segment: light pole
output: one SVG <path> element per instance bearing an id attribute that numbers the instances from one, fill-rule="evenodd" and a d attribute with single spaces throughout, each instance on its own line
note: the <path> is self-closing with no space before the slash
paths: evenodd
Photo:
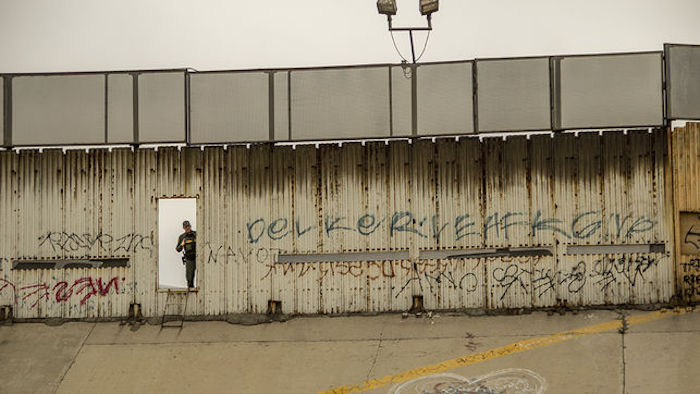
<path id="1" fill-rule="evenodd" d="M 396 15 L 397 9 L 396 0 L 377 0 L 377 6 L 379 14 L 386 15 L 388 23 L 388 28 L 390 32 L 399 31 L 408 31 L 411 47 L 412 61 L 414 65 L 417 60 L 415 54 L 415 50 L 413 36 L 413 31 L 432 31 L 431 14 L 439 10 L 439 0 L 419 0 L 419 9 L 422 15 L 425 15 L 427 19 L 427 27 L 394 27 L 392 23 L 392 16 Z"/>

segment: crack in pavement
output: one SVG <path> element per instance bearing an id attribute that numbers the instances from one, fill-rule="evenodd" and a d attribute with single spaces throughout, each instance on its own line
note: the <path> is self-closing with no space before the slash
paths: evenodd
<path id="1" fill-rule="evenodd" d="M 366 380 L 369 380 L 369 378 L 376 364 L 382 343 L 383 333 L 385 324 L 384 322 L 380 331 L 379 340 L 377 348 L 371 365 L 366 377 Z"/>
<path id="2" fill-rule="evenodd" d="M 90 329 L 87 334 L 83 339 L 80 345 L 75 353 L 72 358 L 70 363 L 62 372 L 59 378 L 56 382 L 53 383 L 52 393 L 56 393 L 58 390 L 65 377 L 74 364 L 75 361 L 85 345 L 86 342 L 94 330 L 98 323 L 94 323 Z"/>
<path id="3" fill-rule="evenodd" d="M 621 350 L 622 372 L 622 394 L 626 394 L 626 370 L 625 347 L 625 335 L 629 329 L 629 325 L 627 319 L 627 313 L 620 311 L 619 314 L 619 318 L 621 321 L 621 326 L 618 330 L 621 336 Z"/>

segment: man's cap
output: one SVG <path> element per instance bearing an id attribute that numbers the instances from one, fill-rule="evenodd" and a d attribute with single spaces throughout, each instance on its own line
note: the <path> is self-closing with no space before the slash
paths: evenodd
<path id="1" fill-rule="evenodd" d="M 191 226 L 190 222 L 188 220 L 184 220 L 186 221 L 183 221 L 183 227 L 187 226 Z"/>

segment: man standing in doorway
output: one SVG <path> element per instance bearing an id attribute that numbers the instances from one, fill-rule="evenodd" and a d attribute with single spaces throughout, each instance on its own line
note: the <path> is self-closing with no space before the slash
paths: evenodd
<path id="1" fill-rule="evenodd" d="M 184 255 L 183 260 L 186 266 L 186 277 L 189 290 L 194 288 L 194 281 L 196 266 L 196 231 L 192 230 L 190 222 L 186 220 L 183 223 L 183 228 L 185 232 L 179 236 L 176 248 L 178 252 L 184 251 Z"/>

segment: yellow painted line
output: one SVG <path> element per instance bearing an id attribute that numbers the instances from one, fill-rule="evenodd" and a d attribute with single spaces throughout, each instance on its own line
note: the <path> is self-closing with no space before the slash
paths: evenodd
<path id="1" fill-rule="evenodd" d="M 438 373 L 473 364 L 541 347 L 555 344 L 588 335 L 619 329 L 622 325 L 622 320 L 615 320 L 554 334 L 547 336 L 529 339 L 475 354 L 466 355 L 461 357 L 448 360 L 435 364 L 425 366 L 370 380 L 351 386 L 342 386 L 321 392 L 321 394 L 360 392 L 380 388 L 392 384 L 403 382 L 431 374 Z M 691 308 L 676 308 L 671 310 L 666 309 L 626 318 L 628 326 L 649 322 L 675 315 L 681 315 L 693 310 Z"/>

